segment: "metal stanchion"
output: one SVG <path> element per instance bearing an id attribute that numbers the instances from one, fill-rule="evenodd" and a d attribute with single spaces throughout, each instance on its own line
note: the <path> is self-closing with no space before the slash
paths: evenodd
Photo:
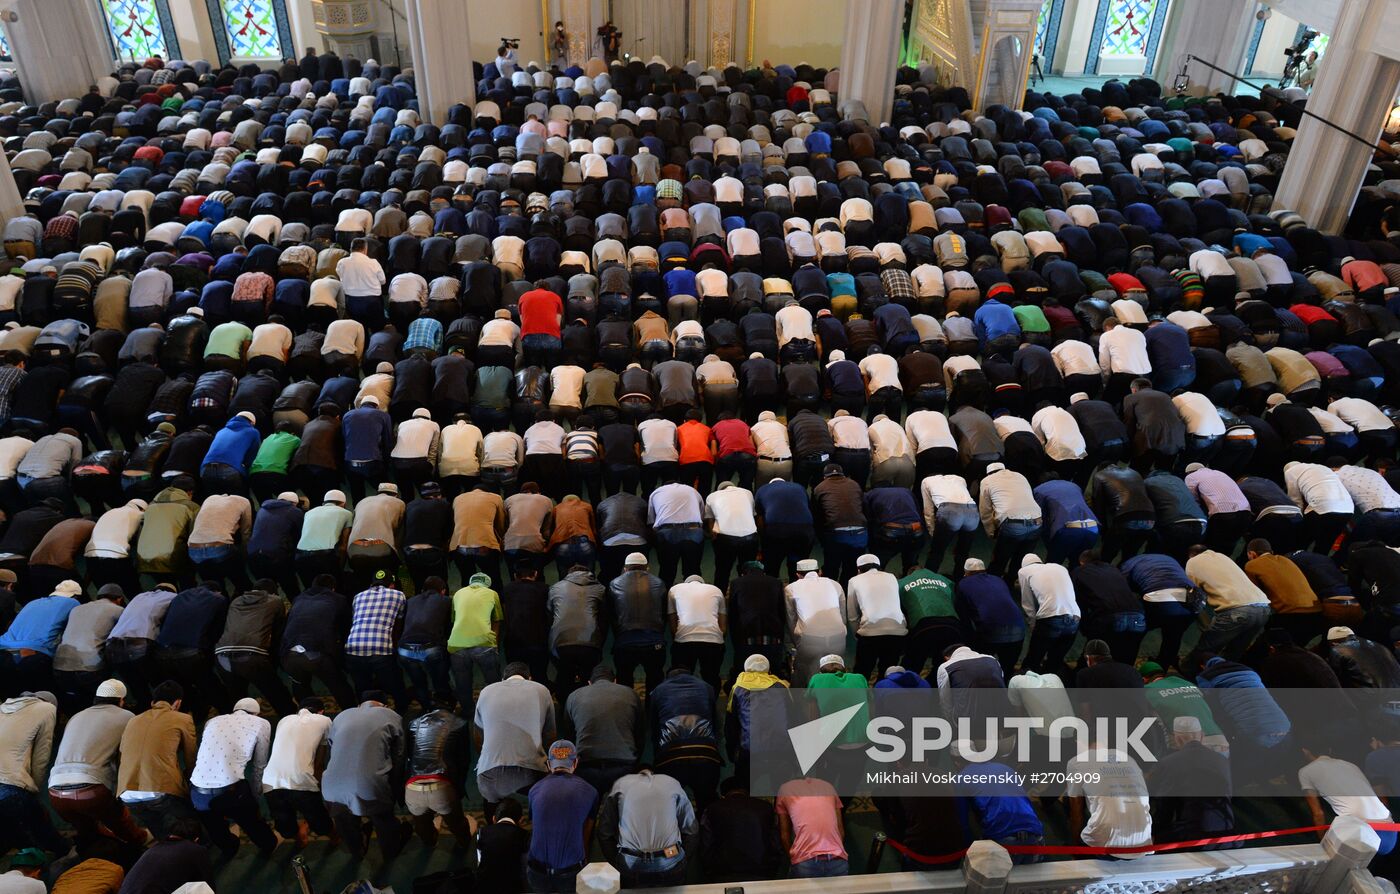
<path id="1" fill-rule="evenodd" d="M 874 874 L 878 872 L 887 843 L 887 835 L 883 832 L 876 832 L 873 837 L 866 864 L 866 874 Z"/>

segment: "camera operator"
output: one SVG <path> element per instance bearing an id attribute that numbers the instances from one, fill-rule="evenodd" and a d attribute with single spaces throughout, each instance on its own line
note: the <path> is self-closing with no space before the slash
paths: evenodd
<path id="1" fill-rule="evenodd" d="M 1309 89 L 1316 75 L 1318 52 L 1307 50 L 1318 33 L 1310 29 L 1305 29 L 1293 46 L 1285 48 L 1286 64 L 1279 84 L 1281 88 L 1296 85 L 1304 89 Z"/>
<path id="2" fill-rule="evenodd" d="M 598 54 L 602 56 L 605 62 L 610 64 L 618 58 L 622 36 L 622 32 L 616 28 L 611 19 L 597 29 Z"/>
<path id="3" fill-rule="evenodd" d="M 500 77 L 510 78 L 519 67 L 517 50 L 519 45 L 519 39 L 502 38 L 495 61 Z"/>

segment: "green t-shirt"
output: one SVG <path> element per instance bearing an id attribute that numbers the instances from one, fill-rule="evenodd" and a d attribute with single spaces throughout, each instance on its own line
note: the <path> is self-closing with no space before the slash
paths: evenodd
<path id="1" fill-rule="evenodd" d="M 825 717 L 856 704 L 863 706 L 848 723 L 836 741 L 838 744 L 861 743 L 865 742 L 865 731 L 869 717 L 866 696 L 868 684 L 864 677 L 851 672 L 819 673 L 812 676 L 808 682 L 809 696 L 817 706 L 819 715 Z"/>
<path id="2" fill-rule="evenodd" d="M 290 432 L 276 432 L 263 440 L 249 470 L 250 475 L 262 472 L 284 473 L 288 471 L 291 461 L 300 444 L 300 437 Z"/>
<path id="3" fill-rule="evenodd" d="M 485 646 L 496 647 L 497 639 L 491 624 L 502 620 L 503 614 L 499 596 L 495 590 L 480 586 L 468 586 L 460 589 L 453 595 L 453 627 L 447 643 L 449 651 L 454 651 Z"/>
<path id="4" fill-rule="evenodd" d="M 1018 305 L 1013 308 L 1013 312 L 1023 332 L 1043 333 L 1051 331 L 1048 321 L 1040 307 L 1035 305 Z"/>
<path id="5" fill-rule="evenodd" d="M 949 579 L 936 573 L 921 569 L 899 579 L 901 606 L 911 632 L 923 619 L 956 617 L 953 584 Z"/>
<path id="6" fill-rule="evenodd" d="M 242 357 L 244 345 L 251 340 L 252 332 L 246 325 L 236 322 L 226 322 L 215 327 L 210 334 L 204 356 L 222 356 L 238 358 Z"/>
<path id="7" fill-rule="evenodd" d="M 1221 730 L 1215 721 L 1209 705 L 1198 687 L 1178 676 L 1172 675 L 1146 684 L 1145 688 L 1148 699 L 1155 712 L 1161 719 L 1166 729 L 1170 731 L 1176 718 L 1183 716 L 1194 716 L 1201 722 L 1203 736 L 1221 735 Z"/>

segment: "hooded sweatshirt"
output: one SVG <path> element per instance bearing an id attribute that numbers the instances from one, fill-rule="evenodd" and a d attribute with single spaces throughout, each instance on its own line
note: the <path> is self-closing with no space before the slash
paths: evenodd
<path id="1" fill-rule="evenodd" d="M 57 713 L 55 706 L 36 696 L 25 695 L 10 699 L 0 705 L 0 784 L 18 787 L 30 792 L 37 792 L 43 783 L 49 767 L 52 752 Z"/>

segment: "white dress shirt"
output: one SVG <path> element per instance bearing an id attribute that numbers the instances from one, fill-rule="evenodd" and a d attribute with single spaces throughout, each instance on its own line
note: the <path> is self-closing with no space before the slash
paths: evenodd
<path id="1" fill-rule="evenodd" d="M 898 361 L 893 357 L 887 354 L 880 353 L 866 356 L 859 361 L 859 367 L 866 380 L 868 393 L 873 394 L 885 387 L 892 387 L 902 391 L 899 375 Z"/>
<path id="2" fill-rule="evenodd" d="M 1363 513 L 1378 510 L 1400 509 L 1400 496 L 1380 473 L 1364 467 L 1348 464 L 1334 471 L 1358 509 Z"/>
<path id="3" fill-rule="evenodd" d="M 1344 513 L 1350 516 L 1354 511 L 1354 504 L 1346 488 L 1339 477 L 1329 468 L 1321 464 L 1296 462 L 1286 463 L 1284 470 L 1284 477 L 1288 495 L 1298 507 L 1307 512 L 1323 514 L 1328 513 Z"/>
<path id="4" fill-rule="evenodd" d="M 1098 355 L 1099 367 L 1106 373 L 1123 373 L 1135 375 L 1148 375 L 1152 369 L 1146 346 L 1144 333 L 1125 325 L 1120 325 L 1106 331 L 1100 337 Z"/>
<path id="5" fill-rule="evenodd" d="M 1081 613 L 1069 573 L 1063 564 L 1048 563 L 1029 555 L 1027 559 L 1036 558 L 1032 563 L 1023 564 L 1018 573 L 1018 583 L 1021 594 L 1021 604 L 1027 618 L 1033 623 L 1035 619 L 1062 616 L 1080 617 Z"/>
<path id="6" fill-rule="evenodd" d="M 1101 375 L 1101 369 L 1093 350 L 1087 343 L 1077 340 L 1066 340 L 1051 349 L 1052 358 L 1062 376 L 1079 375 Z"/>
<path id="7" fill-rule="evenodd" d="M 1218 409 L 1210 399 L 1198 392 L 1184 392 L 1171 398 L 1179 414 L 1183 420 L 1188 434 L 1202 437 L 1223 436 L 1226 429 Z"/>
<path id="8" fill-rule="evenodd" d="M 760 414 L 759 419 L 750 429 L 757 455 L 761 458 L 776 461 L 784 461 L 792 458 L 789 434 L 786 425 L 776 420 L 775 414 L 771 411 L 765 411 Z"/>
<path id="9" fill-rule="evenodd" d="M 828 428 L 836 448 L 867 450 L 871 447 L 868 427 L 864 420 L 858 416 L 846 414 L 833 416 L 828 422 Z"/>
<path id="10" fill-rule="evenodd" d="M 1341 398 L 1331 402 L 1328 406 L 1328 411 L 1344 421 L 1359 432 L 1378 430 L 1383 431 L 1390 430 L 1395 427 L 1392 421 L 1371 402 L 1361 398 Z"/>
<path id="11" fill-rule="evenodd" d="M 877 465 L 887 460 L 901 458 L 912 459 L 913 450 L 903 428 L 884 414 L 879 414 L 868 427 L 869 441 L 872 448 L 872 462 Z"/>
<path id="12" fill-rule="evenodd" d="M 705 499 L 705 518 L 712 521 L 714 534 L 736 537 L 744 537 L 757 534 L 757 527 L 755 517 L 755 501 L 753 493 L 747 489 L 735 485 L 731 482 L 724 482 Z"/>
<path id="13" fill-rule="evenodd" d="M 847 584 L 847 618 L 857 636 L 907 635 L 907 623 L 901 607 L 898 579 L 891 573 L 878 569 L 873 569 L 853 576 Z"/>
<path id="14" fill-rule="evenodd" d="M 1054 461 L 1078 460 L 1087 456 L 1086 442 L 1075 418 L 1064 408 L 1057 406 L 1047 406 L 1035 412 L 1030 421 L 1031 428 L 1042 444 L 1048 457 Z"/>
<path id="15" fill-rule="evenodd" d="M 957 449 L 956 441 L 953 436 L 946 416 L 941 412 L 925 409 L 921 409 L 909 414 L 905 421 L 905 431 L 916 453 L 935 448 L 948 448 Z"/>

